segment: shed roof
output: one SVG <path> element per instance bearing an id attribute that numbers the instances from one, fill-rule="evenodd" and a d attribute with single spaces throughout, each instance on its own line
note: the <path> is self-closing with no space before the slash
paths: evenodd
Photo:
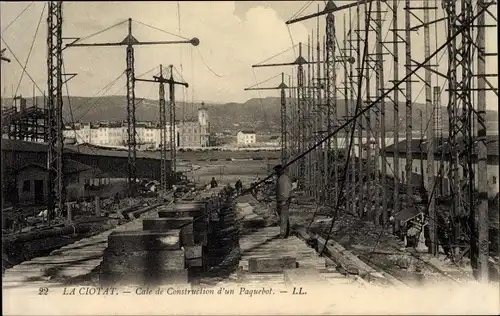
<path id="1" fill-rule="evenodd" d="M 127 150 L 110 150 L 102 149 L 96 146 L 85 144 L 75 146 L 71 145 L 64 145 L 64 153 L 77 154 L 91 155 L 115 157 L 127 157 L 128 155 Z M 2 139 L 1 146 L 2 151 L 36 152 L 46 153 L 48 149 L 47 143 L 40 143 L 16 140 Z M 159 153 L 137 151 L 137 158 L 161 159 Z"/>
<path id="2" fill-rule="evenodd" d="M 486 135 L 487 156 L 494 156 L 498 157 L 499 153 L 499 144 L 498 135 Z M 434 142 L 435 146 L 435 154 L 445 154 L 449 153 L 448 138 L 435 138 Z M 412 139 L 411 144 L 411 148 L 412 152 L 419 153 L 427 153 L 427 143 L 425 139 Z M 400 142 L 386 147 L 386 153 L 394 153 L 397 147 L 399 153 L 406 153 L 406 139 Z M 464 145 L 461 138 L 457 138 L 457 143 L 461 151 L 464 147 Z M 473 137 L 474 147 L 474 154 L 478 153 L 477 152 L 477 137 Z"/>
<path id="3" fill-rule="evenodd" d="M 85 164 L 70 159 L 66 159 L 63 163 L 63 173 L 66 174 L 72 174 L 81 172 L 93 169 L 93 168 Z M 36 163 L 29 163 L 16 170 L 18 172 L 30 167 L 34 167 L 39 168 L 45 170 L 48 168 L 42 164 Z"/>
<path id="4" fill-rule="evenodd" d="M 239 132 L 242 132 L 240 133 L 247 134 L 256 134 L 255 131 L 247 130 L 243 130 Z"/>

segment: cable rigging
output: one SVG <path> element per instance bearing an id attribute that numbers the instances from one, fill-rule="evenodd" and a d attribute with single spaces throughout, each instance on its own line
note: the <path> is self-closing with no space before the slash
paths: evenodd
<path id="1" fill-rule="evenodd" d="M 3 34 L 12 24 L 16 22 L 19 17 L 22 16 L 25 11 L 33 5 L 35 1 L 32 1 L 9 23 L 2 31 Z"/>
<path id="2" fill-rule="evenodd" d="M 33 37 L 25 62 L 19 81 L 14 94 L 14 97 L 17 96 L 18 91 L 20 86 L 22 82 L 23 77 L 26 70 L 27 65 L 30 59 L 31 55 L 38 32 L 47 4 L 45 3 L 44 5 L 37 24 L 35 32 L 33 36 Z"/>
<path id="3" fill-rule="evenodd" d="M 221 78 L 225 76 L 223 75 L 221 75 L 217 73 L 209 66 L 208 65 L 205 61 L 201 53 L 201 52 L 197 46 L 197 50 L 201 59 L 202 62 L 206 68 L 216 76 Z"/>

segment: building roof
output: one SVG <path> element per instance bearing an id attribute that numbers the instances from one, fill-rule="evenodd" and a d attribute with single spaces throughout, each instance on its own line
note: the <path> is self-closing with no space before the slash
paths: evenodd
<path id="1" fill-rule="evenodd" d="M 498 157 L 499 153 L 499 148 L 498 135 L 487 135 L 486 138 L 487 156 L 494 156 Z M 435 146 L 435 154 L 449 154 L 448 138 L 435 138 L 434 144 Z M 412 139 L 411 144 L 411 148 L 412 152 L 417 153 L 427 153 L 427 143 L 425 139 Z M 397 147 L 399 153 L 406 153 L 406 139 L 400 142 L 386 147 L 386 153 L 394 153 Z M 464 145 L 461 139 L 456 139 L 460 149 L 463 151 Z M 477 146 L 474 146 L 474 154 L 478 153 L 477 152 Z M 477 141 L 477 137 L 473 137 L 473 142 L 476 143 Z"/>
<path id="2" fill-rule="evenodd" d="M 246 130 L 242 130 L 241 132 L 240 130 L 240 133 L 247 134 L 256 134 L 255 131 Z"/>
<path id="3" fill-rule="evenodd" d="M 113 157 L 128 157 L 128 154 L 126 150 L 112 150 L 102 149 L 96 146 L 85 144 L 75 146 L 71 145 L 64 145 L 64 153 L 104 156 Z M 36 152 L 47 152 L 48 147 L 47 143 L 40 143 L 6 139 L 2 139 L 1 146 L 2 151 Z M 160 159 L 160 154 L 153 152 L 147 152 L 137 151 L 137 158 Z"/>
<path id="4" fill-rule="evenodd" d="M 78 173 L 92 169 L 93 168 L 85 164 L 69 159 L 65 159 L 63 163 L 63 173 L 66 174 L 71 174 Z M 45 165 L 37 163 L 28 163 L 15 171 L 19 172 L 29 167 L 34 167 L 46 170 L 47 168 Z"/>

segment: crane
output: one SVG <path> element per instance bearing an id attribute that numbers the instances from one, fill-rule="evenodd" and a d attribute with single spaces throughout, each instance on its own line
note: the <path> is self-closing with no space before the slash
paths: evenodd
<path id="1" fill-rule="evenodd" d="M 172 174 L 175 178 L 176 170 L 176 154 L 175 109 L 175 85 L 181 85 L 187 88 L 189 87 L 188 83 L 175 81 L 173 77 L 173 65 L 169 65 L 170 71 L 170 76 L 168 79 L 163 77 L 163 68 L 160 64 L 160 76 L 153 76 L 153 80 L 135 78 L 135 81 L 150 82 L 159 84 L 159 99 L 160 121 L 160 132 L 161 154 L 161 179 L 160 183 L 163 190 L 165 190 L 167 186 L 166 146 L 166 117 L 164 84 L 168 82 L 169 88 L 169 118 L 170 124 L 169 123 L 170 132 L 169 130 L 170 154 L 172 169 Z"/>
<path id="2" fill-rule="evenodd" d="M 281 73 L 281 83 L 277 87 L 255 88 L 251 87 L 243 89 L 246 91 L 274 90 L 281 90 L 281 96 L 280 100 L 281 104 L 280 109 L 280 117 L 281 125 L 280 123 L 281 141 L 281 161 L 282 165 L 286 164 L 288 157 L 287 150 L 288 152 L 288 141 L 287 120 L 286 101 L 286 97 L 285 90 L 290 88 L 285 84 L 284 79 L 284 73 Z"/>
<path id="3" fill-rule="evenodd" d="M 83 43 L 75 43 L 80 39 L 77 39 L 71 43 L 67 44 L 66 47 L 101 47 L 126 46 L 127 100 L 127 111 L 128 139 L 127 143 L 128 147 L 128 178 L 129 194 L 130 196 L 134 195 L 135 190 L 134 188 L 137 181 L 136 153 L 136 132 L 135 128 L 136 120 L 135 114 L 136 110 L 135 105 L 135 89 L 134 50 L 134 46 L 143 45 L 179 44 L 190 44 L 194 46 L 198 46 L 200 42 L 198 38 L 195 37 L 189 40 L 165 41 L 148 41 L 140 42 L 132 35 L 132 19 L 128 18 L 128 33 L 125 39 L 120 42 L 96 43 L 85 44 Z"/>

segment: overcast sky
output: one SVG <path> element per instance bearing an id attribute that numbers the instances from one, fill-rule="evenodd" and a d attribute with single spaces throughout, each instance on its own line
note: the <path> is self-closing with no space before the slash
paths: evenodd
<path id="1" fill-rule="evenodd" d="M 197 48 L 187 44 L 144 46 L 135 46 L 135 69 L 136 77 L 162 64 L 166 66 L 172 64 L 191 86 L 184 91 L 178 87 L 177 99 L 222 103 L 229 102 L 243 102 L 251 98 L 262 96 L 279 96 L 278 91 L 258 92 L 244 92 L 245 88 L 284 72 L 292 76 L 292 67 L 256 68 L 252 66 L 288 49 L 286 53 L 268 61 L 277 63 L 294 61 L 298 52 L 289 48 L 303 41 L 305 57 L 308 37 L 312 32 L 316 33 L 316 19 L 287 26 L 284 22 L 294 15 L 308 2 L 300 1 L 269 2 L 265 1 L 185 2 L 65 2 L 63 6 L 64 37 L 85 37 L 129 18 L 133 18 L 133 34 L 140 41 L 176 40 L 180 38 L 146 26 L 142 23 L 180 35 L 184 38 L 198 37 L 201 43 Z M 65 72 L 79 74 L 68 83 L 69 93 L 74 96 L 125 95 L 125 76 L 119 78 L 113 86 L 107 87 L 125 71 L 125 47 L 115 47 L 69 48 L 64 51 Z M 23 65 L 27 59 L 45 2 L 35 2 L 11 25 L 12 20 L 30 4 L 26 2 L 1 2 L 2 48 L 9 47 L 5 54 L 13 60 L 10 64 L 2 63 L 2 90 L 9 98 L 13 91 L 25 95 L 32 95 L 32 81 L 25 73 L 19 86 L 22 68 L 13 56 L 12 51 Z M 47 8 L 45 8 L 26 70 L 42 91 L 46 89 L 46 22 Z M 124 23 L 105 32 L 81 41 L 81 43 L 118 42 L 125 39 L 128 24 Z M 423 48 L 423 30 L 412 34 L 412 58 L 420 62 L 424 59 Z M 136 83 L 136 97 L 157 98 L 157 85 L 148 83 Z M 343 45 L 343 19 L 349 20 L 348 11 L 336 14 L 338 44 Z M 487 29 L 487 51 L 497 51 L 497 29 Z M 384 63 L 386 87 L 391 87 L 392 57 L 386 54 Z M 413 86 L 413 98 L 421 102 L 425 100 L 421 82 Z M 317 12 L 318 5 L 323 9 L 325 1 L 318 1 L 309 5 L 301 15 Z M 441 46 L 445 39 L 445 23 L 439 23 L 438 29 L 437 46 Z M 488 107 L 492 109 L 498 108 L 498 98 L 492 93 L 488 93 Z M 404 75 L 404 45 L 400 45 L 400 78 Z M 388 33 L 391 23 L 391 15 L 386 15 L 383 27 L 384 36 Z M 488 58 L 488 69 L 497 69 L 497 57 Z M 259 86 L 278 86 L 280 76 Z M 404 22 L 403 1 L 398 16 L 400 29 Z M 439 63 L 441 72 L 446 72 L 446 54 Z M 324 16 L 319 19 L 321 38 L 324 34 Z M 433 84 L 443 86 L 444 82 L 442 78 L 433 77 Z M 431 28 L 432 41 L 431 50 L 435 49 L 435 29 Z M 371 31 L 369 43 L 373 43 L 375 34 Z M 338 76 L 339 84 L 343 79 L 343 69 Z M 151 80 L 152 72 L 143 77 Z M 352 22 L 354 27 L 356 19 L 353 12 Z M 386 41 L 393 40 L 390 32 Z M 496 7 L 492 7 L 491 12 L 496 14 Z M 437 17 L 443 16 L 441 8 Z M 411 24 L 419 24 L 415 18 Z M 493 84 L 497 87 L 497 80 L 492 80 Z"/>

